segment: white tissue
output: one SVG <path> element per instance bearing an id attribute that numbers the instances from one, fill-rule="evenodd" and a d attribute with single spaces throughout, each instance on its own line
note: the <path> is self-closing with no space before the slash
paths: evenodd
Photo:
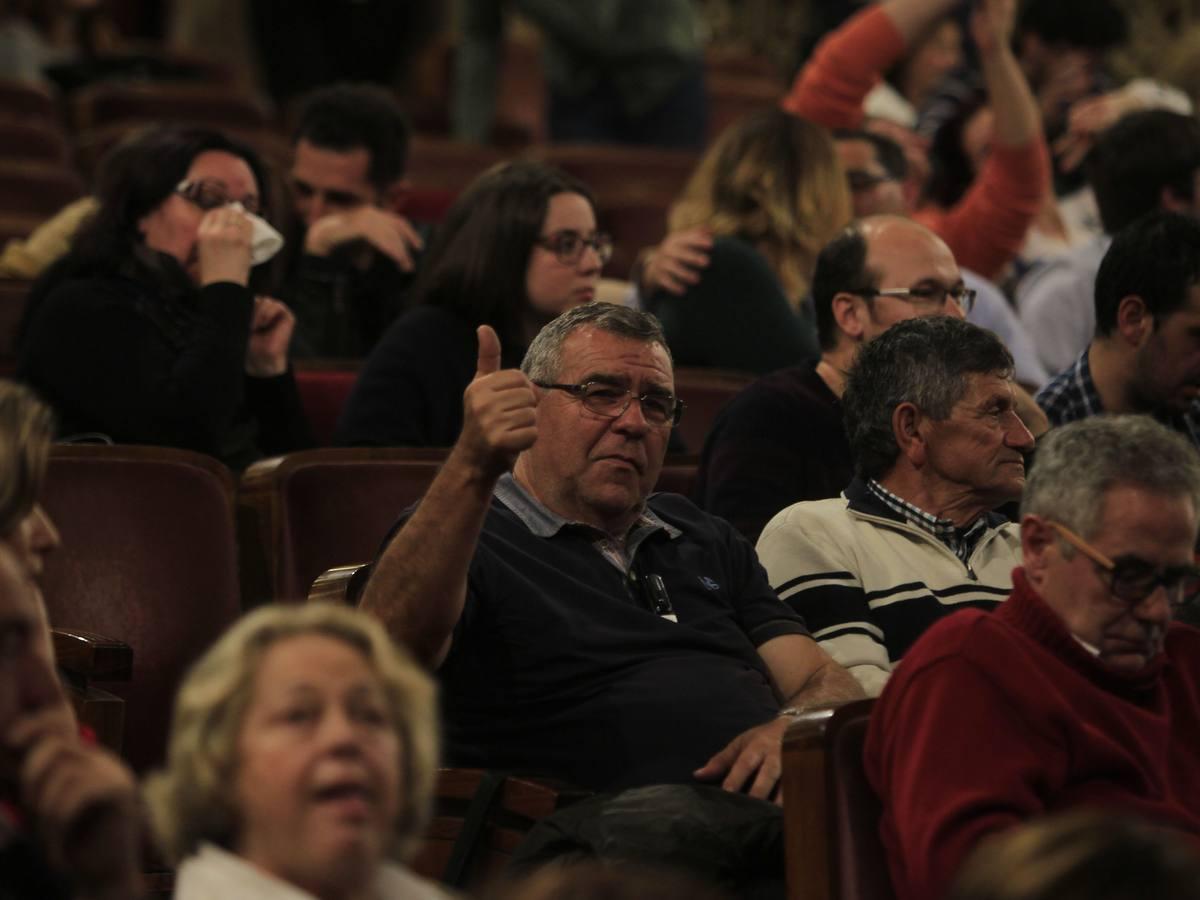
<path id="1" fill-rule="evenodd" d="M 242 212 L 250 221 L 252 225 L 251 250 L 251 265 L 256 266 L 268 261 L 278 253 L 283 246 L 284 242 L 283 236 L 266 221 L 262 218 L 245 210 L 241 203 L 236 202 L 230 205 Z"/>

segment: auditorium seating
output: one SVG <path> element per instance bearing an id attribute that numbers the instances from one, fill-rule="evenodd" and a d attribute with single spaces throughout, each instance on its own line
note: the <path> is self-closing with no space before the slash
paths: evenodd
<path id="1" fill-rule="evenodd" d="M 361 360 L 297 360 L 294 365 L 295 377 L 302 404 L 314 438 L 319 446 L 331 446 L 338 419 L 357 378 Z"/>
<path id="2" fill-rule="evenodd" d="M 747 373 L 705 368 L 677 367 L 674 373 L 676 394 L 685 404 L 685 410 L 678 429 L 687 453 L 698 453 L 702 450 L 705 438 L 721 408 L 744 387 L 754 380 L 754 376 Z"/>
<path id="3" fill-rule="evenodd" d="M 261 128 L 268 125 L 268 118 L 258 103 L 249 97 L 238 93 L 227 84 L 198 84 L 192 83 L 103 81 L 78 90 L 70 99 L 74 128 L 82 130 L 120 121 L 142 122 L 152 120 L 183 121 L 220 128 Z"/>
<path id="4" fill-rule="evenodd" d="M 599 205 L 604 205 L 609 194 L 615 197 L 628 197 L 637 190 L 657 196 L 679 196 L 698 159 L 698 155 L 686 151 L 613 145 L 573 144 L 550 144 L 530 148 L 527 155 L 565 170 L 584 181 L 595 194 Z"/>
<path id="5" fill-rule="evenodd" d="M 20 279 L 0 279 L 0 375 L 10 375 L 15 369 L 17 335 L 32 282 Z"/>
<path id="6" fill-rule="evenodd" d="M 61 163 L 21 160 L 14 161 L 0 160 L 0 213 L 28 216 L 35 225 L 82 195 L 84 191 L 83 181 L 73 169 Z"/>
<path id="7" fill-rule="evenodd" d="M 49 89 L 37 84 L 11 79 L 0 79 L 0 111 L 15 118 L 25 121 L 42 121 L 58 125 L 60 116 L 57 98 Z"/>
<path id="8" fill-rule="evenodd" d="M 894 900 L 887 861 L 878 828 L 881 806 L 865 776 L 862 757 L 867 725 L 874 700 L 864 700 L 836 707 L 809 710 L 787 729 L 783 748 L 783 782 L 788 900 Z"/>
<path id="9" fill-rule="evenodd" d="M 16 119 L 0 116 L 0 145 L 4 161 L 18 161 L 22 160 L 39 161 L 62 165 L 68 163 L 68 145 L 65 133 L 50 120 L 33 117 L 26 119 Z"/>
<path id="10" fill-rule="evenodd" d="M 95 681 L 125 700 L 125 756 L 138 773 L 162 762 L 173 694 L 186 669 L 240 614 L 231 473 L 215 459 L 188 451 L 158 447 L 56 446 L 52 451 L 43 497 L 44 506 L 61 531 L 63 546 L 48 558 L 43 584 L 50 621 L 59 629 L 94 632 L 132 647 L 132 670 L 128 682 Z"/>
<path id="11" fill-rule="evenodd" d="M 401 512 L 421 497 L 448 452 L 438 448 L 326 448 L 289 454 L 255 463 L 244 473 L 238 493 L 244 595 L 248 606 L 273 600 L 289 602 L 304 601 L 314 580 L 329 568 L 371 560 Z"/>

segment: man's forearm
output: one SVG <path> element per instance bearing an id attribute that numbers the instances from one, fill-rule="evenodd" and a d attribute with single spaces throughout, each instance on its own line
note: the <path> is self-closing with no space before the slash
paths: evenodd
<path id="1" fill-rule="evenodd" d="M 819 667 L 813 672 L 802 687 L 783 702 L 786 708 L 807 708 L 825 706 L 854 700 L 863 699 L 867 696 L 858 681 L 842 666 L 831 660 Z"/>
<path id="2" fill-rule="evenodd" d="M 462 613 L 466 596 L 467 574 L 490 503 L 496 478 L 482 475 L 463 461 L 457 451 L 453 451 L 413 514 L 380 555 L 359 605 L 382 620 L 391 634 L 433 669 L 440 664 L 448 649 L 450 636 Z"/>
<path id="3" fill-rule="evenodd" d="M 996 49 L 981 59 L 981 67 L 987 87 L 989 102 L 994 114 L 995 138 L 999 144 L 1012 147 L 1022 146 L 1042 137 L 1041 120 L 1037 105 L 1024 75 L 1011 51 L 1004 45 Z"/>

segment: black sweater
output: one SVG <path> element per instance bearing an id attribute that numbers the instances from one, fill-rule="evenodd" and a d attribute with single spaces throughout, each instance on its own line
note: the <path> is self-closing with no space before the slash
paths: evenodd
<path id="1" fill-rule="evenodd" d="M 18 378 L 28 383 L 57 411 L 61 435 L 100 431 L 118 442 L 180 447 L 212 455 L 238 471 L 260 456 L 311 446 L 312 442 L 292 373 L 261 379 L 245 375 L 245 360 L 253 302 L 251 290 L 233 283 L 216 283 L 197 290 L 148 284 L 123 274 L 88 272 L 48 280 L 35 291 L 19 348 Z"/>

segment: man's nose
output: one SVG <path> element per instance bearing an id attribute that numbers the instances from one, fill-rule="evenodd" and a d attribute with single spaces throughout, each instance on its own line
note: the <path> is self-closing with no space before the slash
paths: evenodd
<path id="1" fill-rule="evenodd" d="M 1011 422 L 1006 432 L 1005 439 L 1007 445 L 1025 452 L 1032 450 L 1036 442 L 1034 436 L 1014 409 L 1009 411 Z"/>
<path id="2" fill-rule="evenodd" d="M 614 421 L 613 427 L 619 430 L 641 433 L 648 431 L 651 426 L 644 414 L 640 399 L 635 396 L 631 396 L 627 407 Z"/>

